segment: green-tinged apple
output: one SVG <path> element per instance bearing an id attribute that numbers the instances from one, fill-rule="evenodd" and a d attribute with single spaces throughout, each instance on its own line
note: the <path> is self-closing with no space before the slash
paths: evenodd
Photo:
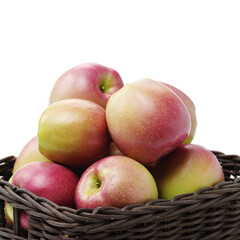
<path id="1" fill-rule="evenodd" d="M 5 206 L 4 211 L 6 222 L 6 227 L 10 228 L 11 230 L 13 227 L 13 207 L 6 202 L 5 201 Z"/>
<path id="2" fill-rule="evenodd" d="M 94 102 L 105 108 L 108 100 L 111 95 L 123 87 L 123 82 L 118 72 L 111 68 L 95 63 L 86 63 L 77 66 L 69 70 L 60 76 L 56 82 L 52 90 L 50 98 L 50 104 L 63 99 L 75 98 L 79 98 L 89 100 Z"/>
<path id="3" fill-rule="evenodd" d="M 43 161 L 52 162 L 44 156 L 39 152 L 38 145 L 38 140 L 37 136 L 36 136 L 32 138 L 24 147 L 17 158 L 14 164 L 13 171 L 13 173 L 22 166 L 28 163 L 36 161 Z"/>
<path id="4" fill-rule="evenodd" d="M 180 194 L 189 193 L 193 193 L 201 188 L 214 186 L 216 184 L 224 180 L 224 175 L 223 170 L 218 160 L 214 154 L 208 150 L 201 146 L 191 144 L 187 144 L 179 147 L 172 153 L 158 160 L 156 165 L 153 169 L 152 173 L 154 177 L 158 187 L 159 197 L 165 199 L 171 199 L 176 196 Z"/>
<path id="5" fill-rule="evenodd" d="M 122 156 L 110 156 L 96 162 L 85 171 L 80 179 L 75 191 L 75 203 L 77 208 L 94 208 L 101 206 L 123 207 L 129 204 L 145 203 L 150 200 L 157 199 L 158 197 L 158 193 L 155 181 L 149 171 L 140 163 L 128 157 Z"/>
<path id="6" fill-rule="evenodd" d="M 43 112 L 39 122 L 38 134 L 39 150 L 45 157 L 55 162 L 63 164 L 67 166 L 83 167 L 87 167 L 96 161 L 106 156 L 109 150 L 110 140 L 106 122 L 105 111 L 101 106 L 90 101 L 82 99 L 65 99 L 52 104 Z"/>
<path id="7" fill-rule="evenodd" d="M 191 99 L 183 92 L 177 88 L 169 84 L 161 82 L 173 91 L 183 102 L 187 108 L 189 112 L 191 119 L 191 130 L 189 135 L 186 140 L 185 140 L 183 144 L 190 144 L 192 141 L 194 137 L 196 132 L 197 124 L 196 110 L 195 105 Z"/>
<path id="8" fill-rule="evenodd" d="M 176 94 L 163 84 L 150 79 L 141 79 L 127 84 L 117 92 L 110 97 L 106 109 L 106 118 L 108 127 L 112 140 L 123 154 L 145 164 L 156 161 L 161 157 L 168 154 L 182 144 L 189 135 L 191 127 L 191 122 L 189 112 L 184 104 Z"/>
<path id="9" fill-rule="evenodd" d="M 71 171 L 67 168 L 59 164 L 50 162 L 32 162 L 25 165 L 20 168 L 15 172 L 13 176 L 12 183 L 16 186 L 22 189 L 25 189 L 35 194 L 40 197 L 43 197 L 59 205 L 73 208 L 75 207 L 74 200 L 74 195 L 75 189 L 79 179 L 76 174 Z M 24 229 L 28 229 L 27 214 L 25 213 L 21 213 L 20 220 L 21 225 Z"/>

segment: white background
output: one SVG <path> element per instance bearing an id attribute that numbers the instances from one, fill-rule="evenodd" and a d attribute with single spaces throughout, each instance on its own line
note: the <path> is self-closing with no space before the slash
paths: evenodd
<path id="1" fill-rule="evenodd" d="M 55 1 L 12 1 L 0 1 L 0 154 L 0 158 L 10 155 L 17 156 L 27 141 L 37 134 L 38 120 L 43 110 L 47 107 L 50 93 L 54 83 L 61 74 L 70 68 L 84 62 L 96 62 L 113 68 L 119 72 L 125 83 L 144 77 L 152 78 L 156 80 L 167 82 L 184 91 L 194 102 L 197 110 L 198 126 L 193 143 L 199 144 L 209 149 L 222 151 L 228 154 L 240 154 L 240 120 L 239 113 L 240 93 L 239 89 L 240 69 L 240 1 L 182 1 L 136 0 L 116 1 L 112 0 L 64 1 L 59 0 Z"/>

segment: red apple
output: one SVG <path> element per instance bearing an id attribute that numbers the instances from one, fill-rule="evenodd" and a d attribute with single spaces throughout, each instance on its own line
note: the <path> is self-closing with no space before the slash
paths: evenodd
<path id="1" fill-rule="evenodd" d="M 166 83 L 162 83 L 172 90 L 183 102 L 187 108 L 191 118 L 191 130 L 189 135 L 186 140 L 185 140 L 183 144 L 190 144 L 192 141 L 195 135 L 196 130 L 197 126 L 197 123 L 196 110 L 195 106 L 193 102 L 185 93 L 173 86 Z"/>
<path id="2" fill-rule="evenodd" d="M 59 163 L 69 166 L 83 167 L 87 167 L 96 161 L 106 156 L 108 152 L 110 141 L 110 139 L 106 124 L 105 111 L 101 106 L 90 101 L 81 99 L 66 99 L 57 102 L 49 106 L 43 113 L 40 119 L 39 124 L 38 132 L 39 150 L 44 156 L 53 161 Z"/>
<path id="3" fill-rule="evenodd" d="M 94 102 L 105 108 L 108 100 L 111 95 L 123 87 L 123 83 L 121 78 L 117 71 L 111 68 L 95 63 L 86 63 L 77 66 L 69 70 L 60 76 L 56 82 L 52 90 L 50 98 L 50 104 L 63 99 L 75 98 L 79 98 L 89 100 Z"/>
<path id="4" fill-rule="evenodd" d="M 79 179 L 74 173 L 62 165 L 50 162 L 37 162 L 28 163 L 20 168 L 14 173 L 12 181 L 15 186 L 25 189 L 35 194 L 40 197 L 43 197 L 61 206 L 71 207 L 75 207 L 74 200 L 74 195 L 75 189 Z M 28 225 L 26 222 L 26 213 L 19 217 L 21 221 L 21 226 L 25 229 L 27 229 Z"/>
<path id="5" fill-rule="evenodd" d="M 224 181 L 224 176 L 222 168 L 218 160 L 214 154 L 208 150 L 200 146 L 191 144 L 187 144 L 181 146 L 172 153 L 159 160 L 154 168 L 152 173 L 155 179 L 157 184 L 160 197 L 166 199 L 171 199 L 177 195 L 187 193 L 193 193 L 201 188 L 207 187 L 211 187 L 219 182 Z"/>
<path id="6" fill-rule="evenodd" d="M 13 171 L 13 173 L 22 166 L 28 163 L 36 161 L 43 161 L 52 162 L 44 156 L 39 152 L 38 145 L 38 140 L 37 136 L 35 136 L 26 144 L 17 158 L 14 164 Z"/>
<path id="7" fill-rule="evenodd" d="M 132 159 L 124 156 L 110 156 L 96 162 L 86 170 L 80 179 L 75 191 L 75 203 L 78 208 L 94 208 L 101 206 L 124 207 L 125 205 L 139 203 L 144 203 L 150 200 L 158 198 L 158 193 L 155 181 L 150 173 L 143 165 Z"/>
<path id="8" fill-rule="evenodd" d="M 181 144 L 183 143 L 190 133 L 191 123 L 190 116 L 186 107 L 182 101 L 167 87 L 165 85 L 150 79 L 140 79 L 140 80 L 127 84 L 117 92 L 110 97 L 106 109 L 106 116 L 108 128 L 113 141 L 122 153 L 142 163 L 148 163 L 153 162 L 177 148 Z"/>

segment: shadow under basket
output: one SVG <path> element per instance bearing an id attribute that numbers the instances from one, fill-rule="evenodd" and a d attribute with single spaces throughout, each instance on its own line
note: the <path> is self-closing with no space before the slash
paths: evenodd
<path id="1" fill-rule="evenodd" d="M 95 209 L 76 209 L 61 207 L 46 199 L 38 197 L 30 192 L 17 187 L 7 182 L 11 175 L 15 157 L 11 156 L 0 160 L 0 239 L 16 239 L 20 240 L 31 239 L 51 239 L 56 240 L 64 239 L 68 240 L 73 239 L 108 239 L 106 240 L 127 239 L 157 240 L 166 239 L 170 240 L 189 239 L 193 240 L 200 239 L 220 239 L 233 240 L 240 239 L 240 157 L 237 155 L 226 155 L 220 152 L 212 151 L 217 157 L 223 168 L 226 181 L 219 183 L 213 187 L 201 189 L 193 194 L 185 194 L 179 195 L 171 200 L 165 200 L 161 199 L 150 201 L 145 204 L 128 205 L 121 209 L 110 207 L 99 207 Z M 7 228 L 6 223 L 4 209 L 4 200 L 14 207 L 14 218 L 13 229 Z M 19 212 L 24 210 L 28 213 L 29 225 L 28 233 L 22 235 L 19 222 Z"/>

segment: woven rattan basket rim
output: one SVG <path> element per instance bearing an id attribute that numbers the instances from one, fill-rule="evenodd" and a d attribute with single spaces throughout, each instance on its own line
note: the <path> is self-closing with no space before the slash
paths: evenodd
<path id="1" fill-rule="evenodd" d="M 61 207 L 50 201 L 44 198 L 39 197 L 32 193 L 26 190 L 18 188 L 7 181 L 9 179 L 0 179 L 0 199 L 9 202 L 14 208 L 24 210 L 31 215 L 39 219 L 48 220 L 51 224 L 61 228 L 75 226 L 77 222 L 86 223 L 86 228 L 82 227 L 81 231 L 91 234 L 97 234 L 114 228 L 119 231 L 128 225 L 134 225 L 136 221 L 145 221 L 156 220 L 160 216 L 162 221 L 170 221 L 185 213 L 212 207 L 216 208 L 221 205 L 240 197 L 240 177 L 238 176 L 240 172 L 240 157 L 237 155 L 226 155 L 218 151 L 212 151 L 218 158 L 223 167 L 227 180 L 223 182 L 219 183 L 214 186 L 200 189 L 194 193 L 178 195 L 171 200 L 158 199 L 150 201 L 145 204 L 136 204 L 128 205 L 121 209 L 112 207 L 100 207 L 93 209 L 74 209 L 65 207 Z M 12 156 L 1 160 L 3 168 L 9 164 L 13 165 L 15 158 Z"/>

